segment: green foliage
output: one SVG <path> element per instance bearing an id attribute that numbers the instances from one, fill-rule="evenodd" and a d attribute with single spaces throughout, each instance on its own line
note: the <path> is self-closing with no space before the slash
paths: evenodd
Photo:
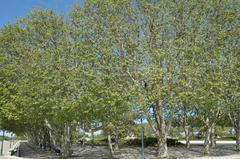
<path id="1" fill-rule="evenodd" d="M 47 120 L 51 126 L 57 135 L 62 137 L 64 125 L 69 125 L 74 131 L 77 126 L 85 130 L 95 127 L 104 130 L 106 134 L 117 134 L 122 138 L 133 132 L 137 134 L 139 128 L 134 121 L 139 118 L 139 109 L 143 111 L 144 117 L 152 129 L 148 132 L 150 137 L 154 133 L 158 136 L 166 130 L 165 136 L 170 132 L 173 136 L 177 133 L 171 126 L 173 120 L 173 126 L 179 126 L 183 123 L 196 127 L 202 127 L 208 118 L 214 125 L 220 116 L 228 111 L 234 113 L 239 107 L 239 36 L 239 24 L 237 8 L 237 1 L 198 1 L 193 0 L 187 1 L 148 1 L 142 0 L 132 4 L 131 1 L 115 0 L 87 0 L 82 7 L 74 5 L 66 18 L 60 15 L 56 15 L 53 10 L 35 9 L 26 17 L 18 20 L 15 24 L 4 26 L 0 31 L 0 125 L 5 129 L 19 134 L 28 133 L 44 132 L 50 127 L 45 125 Z M 226 118 L 224 124 L 229 123 Z"/>

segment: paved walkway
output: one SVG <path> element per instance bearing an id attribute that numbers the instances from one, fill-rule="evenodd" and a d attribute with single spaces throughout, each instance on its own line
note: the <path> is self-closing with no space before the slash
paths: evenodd
<path id="1" fill-rule="evenodd" d="M 28 142 L 26 141 L 13 141 L 10 145 L 10 142 L 8 141 L 4 141 L 3 152 L 3 156 L 0 156 L 0 159 L 23 159 L 25 158 L 21 158 L 16 156 L 11 156 L 9 150 L 14 147 L 18 146 L 20 143 L 21 142 Z"/>
<path id="2" fill-rule="evenodd" d="M 3 155 L 9 154 L 8 151 L 10 147 L 10 142 L 5 140 L 4 139 L 3 146 Z M 0 149 L 2 149 L 2 146 L 1 148 L 2 144 L 2 142 L 0 139 Z"/>
<path id="3" fill-rule="evenodd" d="M 14 146 L 15 143 L 16 145 L 17 141 L 12 141 L 10 144 L 10 141 L 8 141 L 4 140 L 3 145 L 3 156 L 0 156 L 0 159 L 5 159 L 10 158 L 10 153 L 9 150 L 10 148 Z M 0 150 L 1 148 L 2 142 L 1 144 L 0 142 Z M 13 157 L 11 157 L 11 158 L 15 158 Z"/>
<path id="4" fill-rule="evenodd" d="M 15 144 L 17 144 L 17 141 L 13 141 L 11 144 L 10 141 L 6 141 L 5 139 L 3 146 L 3 156 L 0 156 L 0 159 L 19 159 L 19 158 L 14 156 L 10 156 L 10 154 L 9 149 L 13 147 L 14 147 Z M 0 147 L 1 149 L 1 144 Z"/>
<path id="5" fill-rule="evenodd" d="M 0 159 L 25 159 L 27 158 L 18 157 L 14 156 L 4 155 L 5 156 L 0 156 Z"/>

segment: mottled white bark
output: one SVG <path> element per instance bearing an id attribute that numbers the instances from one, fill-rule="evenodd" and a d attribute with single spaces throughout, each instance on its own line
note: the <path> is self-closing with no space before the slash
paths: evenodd
<path id="1" fill-rule="evenodd" d="M 162 135 L 158 137 L 158 152 L 157 156 L 161 158 L 167 157 L 168 155 L 167 141 L 167 137 L 166 134 L 162 134 Z"/>
<path id="2" fill-rule="evenodd" d="M 211 145 L 210 143 L 211 147 L 212 148 L 216 147 L 216 140 L 215 133 L 215 129 L 214 124 L 211 128 L 210 141 Z"/>
<path id="3" fill-rule="evenodd" d="M 111 139 L 111 135 L 108 135 L 108 142 L 111 156 L 115 155 L 114 154 L 113 146 L 112 143 Z"/>
<path id="4" fill-rule="evenodd" d="M 161 104 L 160 105 L 159 101 L 156 101 L 155 106 L 155 110 L 154 108 L 156 115 L 155 113 L 155 118 L 157 126 L 158 131 L 157 135 L 158 133 L 158 152 L 157 156 L 161 158 L 166 157 L 168 156 L 167 139 L 167 133 L 168 127 L 167 129 L 166 125 L 163 115 L 163 108 Z"/>
<path id="5" fill-rule="evenodd" d="M 70 123 L 65 123 L 64 128 L 63 144 L 63 150 L 62 154 L 64 158 L 67 158 L 71 156 L 72 155 L 71 146 L 71 128 L 69 124 Z"/>
<path id="6" fill-rule="evenodd" d="M 229 113 L 229 116 L 232 123 L 233 127 L 235 131 L 236 143 L 236 150 L 239 151 L 240 151 L 240 109 L 237 110 L 237 111 Z"/>
<path id="7" fill-rule="evenodd" d="M 190 137 L 189 126 L 184 126 L 185 138 L 186 142 L 186 146 L 189 150 L 190 146 Z"/>
<path id="8" fill-rule="evenodd" d="M 236 150 L 239 151 L 240 151 L 240 130 L 239 128 L 236 132 Z"/>
<path id="9" fill-rule="evenodd" d="M 210 148 L 211 142 L 210 144 L 211 133 L 212 129 L 211 131 L 212 128 L 210 124 L 209 118 L 207 118 L 205 122 L 205 123 L 207 127 L 207 131 L 206 129 L 205 136 L 204 146 L 205 150 L 204 148 L 204 153 L 208 155 L 210 154 Z"/>
<path id="10" fill-rule="evenodd" d="M 115 142 L 114 151 L 119 151 L 119 134 L 116 130 L 116 132 L 115 135 L 116 133 Z"/>
<path id="11" fill-rule="evenodd" d="M 54 148 L 56 147 L 56 138 L 54 134 L 53 129 L 51 125 L 48 121 L 48 120 L 45 119 L 45 124 L 49 130 L 50 143 L 50 147 L 52 147 L 49 149 Z"/>

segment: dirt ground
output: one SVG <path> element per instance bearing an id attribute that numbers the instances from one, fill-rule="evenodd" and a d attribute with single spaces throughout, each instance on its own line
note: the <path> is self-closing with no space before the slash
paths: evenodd
<path id="1" fill-rule="evenodd" d="M 195 143 L 195 145 L 194 143 L 190 149 L 191 150 L 186 149 L 184 145 L 174 146 L 176 147 L 169 147 L 169 155 L 172 156 L 177 159 L 184 159 L 188 158 L 197 159 L 240 159 L 240 153 L 234 150 L 235 149 L 235 145 L 230 143 L 231 144 L 221 144 L 217 145 L 217 147 L 212 150 L 211 155 L 212 156 L 204 156 L 203 151 L 203 146 L 204 145 Z M 108 147 L 104 146 L 96 146 L 93 148 L 89 146 L 86 146 L 82 148 L 75 145 L 73 147 L 73 154 L 72 159 L 110 159 L 110 153 Z M 46 151 L 41 150 L 40 148 L 34 147 L 25 142 L 24 141 L 21 145 L 21 157 L 25 158 L 40 159 L 50 159 L 61 158 L 58 156 L 52 152 Z M 141 159 L 140 153 L 141 151 L 140 147 L 122 147 L 115 157 L 119 159 Z M 155 155 L 156 153 L 156 148 L 154 147 L 148 147 L 144 149 L 145 156 L 143 157 L 146 159 L 156 159 Z M 6 159 L 8 158 L 3 158 Z"/>

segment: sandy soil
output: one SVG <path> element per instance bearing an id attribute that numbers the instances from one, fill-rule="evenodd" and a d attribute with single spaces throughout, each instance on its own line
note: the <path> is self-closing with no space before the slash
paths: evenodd
<path id="1" fill-rule="evenodd" d="M 175 156 L 175 158 L 180 159 L 192 158 L 193 159 L 240 159 L 240 153 L 235 151 L 235 145 L 230 143 L 226 143 L 218 144 L 216 148 L 214 148 L 211 152 L 212 156 L 204 156 L 203 151 L 203 147 L 202 143 L 194 143 L 190 149 L 191 150 L 187 150 L 184 145 L 181 145 L 173 147 L 169 147 L 169 155 L 171 156 Z M 78 147 L 74 144 L 73 149 L 74 152 L 71 158 L 76 159 L 110 159 L 110 155 L 108 147 L 104 146 L 94 146 L 96 147 L 92 148 L 89 146 L 83 147 L 85 148 Z M 24 141 L 21 145 L 21 157 L 27 158 L 42 159 L 50 159 L 59 158 L 59 156 L 58 156 L 52 152 L 46 151 L 44 151 L 37 147 L 34 147 L 25 142 Z M 122 147 L 118 153 L 116 155 L 117 158 L 122 159 L 139 159 L 141 158 L 140 153 L 141 152 L 140 148 L 136 147 Z M 155 155 L 156 153 L 156 148 L 154 147 L 147 147 L 144 151 L 145 155 L 145 159 L 156 159 Z M 8 158 L 4 158 L 2 159 L 6 159 Z"/>

